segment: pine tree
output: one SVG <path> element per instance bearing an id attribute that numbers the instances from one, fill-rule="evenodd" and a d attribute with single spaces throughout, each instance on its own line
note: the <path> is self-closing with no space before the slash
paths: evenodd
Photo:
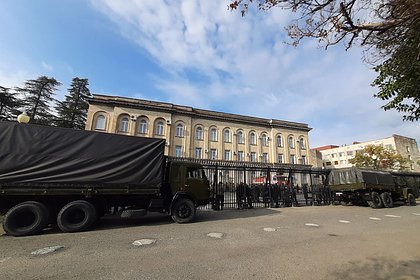
<path id="1" fill-rule="evenodd" d="M 7 87 L 0 86 L 0 120 L 12 120 L 15 116 L 19 114 L 18 110 L 21 105 L 20 99 L 16 98 L 16 93 L 12 93 L 10 88 L 5 88 Z"/>
<path id="2" fill-rule="evenodd" d="M 65 97 L 65 101 L 58 101 L 57 104 L 58 104 L 56 108 L 58 116 L 55 122 L 57 126 L 80 129 L 84 129 L 85 127 L 87 112 L 89 106 L 87 100 L 91 95 L 90 91 L 88 88 L 88 79 L 82 79 L 77 77 L 72 80 L 71 86 L 68 90 L 68 93 Z"/>
<path id="3" fill-rule="evenodd" d="M 51 110 L 51 105 L 55 100 L 53 96 L 58 87 L 62 84 L 55 79 L 44 76 L 42 76 L 35 80 L 30 80 L 26 81 L 23 88 L 17 88 L 18 92 L 24 93 L 24 107 L 27 113 L 31 119 L 31 123 L 36 123 L 46 125 L 51 125 L 53 120 L 54 116 Z"/>

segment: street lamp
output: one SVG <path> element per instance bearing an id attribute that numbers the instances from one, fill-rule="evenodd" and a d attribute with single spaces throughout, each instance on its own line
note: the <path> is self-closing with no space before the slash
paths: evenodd
<path id="1" fill-rule="evenodd" d="M 17 117 L 17 121 L 20 123 L 26 124 L 27 123 L 30 121 L 30 118 L 25 111 L 23 112 Z"/>
<path id="2" fill-rule="evenodd" d="M 374 165 L 374 169 L 378 169 L 377 163 L 378 157 L 377 155 L 373 154 L 371 157 L 373 161 Z"/>

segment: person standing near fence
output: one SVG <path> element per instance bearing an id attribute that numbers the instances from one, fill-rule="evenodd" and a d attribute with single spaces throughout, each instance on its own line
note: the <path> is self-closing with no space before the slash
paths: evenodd
<path id="1" fill-rule="evenodd" d="M 274 207 L 278 208 L 279 206 L 279 187 L 278 183 L 276 183 L 272 185 L 271 196 L 272 194 L 272 201 L 274 205 Z"/>
<path id="2" fill-rule="evenodd" d="M 241 182 L 236 188 L 236 195 L 237 209 L 244 209 L 245 203 L 244 204 L 245 196 L 245 187 L 244 183 Z"/>
<path id="3" fill-rule="evenodd" d="M 216 189 L 216 210 L 223 210 L 224 206 L 224 184 L 221 182 L 220 181 Z"/>
<path id="4" fill-rule="evenodd" d="M 292 185 L 291 187 L 292 201 L 293 206 L 297 207 L 298 206 L 299 206 L 297 199 L 297 192 L 298 186 L 294 186 Z"/>
<path id="5" fill-rule="evenodd" d="M 304 184 L 302 187 L 302 189 L 305 201 L 305 205 L 308 205 L 308 188 L 307 184 Z"/>

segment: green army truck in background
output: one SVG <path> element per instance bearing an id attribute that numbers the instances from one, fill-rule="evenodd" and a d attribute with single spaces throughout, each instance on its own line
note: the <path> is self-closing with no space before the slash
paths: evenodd
<path id="1" fill-rule="evenodd" d="M 390 208 L 394 206 L 394 202 L 401 202 L 410 205 L 416 205 L 416 199 L 419 195 L 420 185 L 420 173 L 388 172 L 389 171 L 372 170 L 352 167 L 350 168 L 331 169 L 328 175 L 328 184 L 332 192 L 334 192 L 337 200 L 345 204 L 366 204 L 373 208 L 380 208 L 385 207 Z"/>
<path id="2" fill-rule="evenodd" d="M 196 163 L 185 161 L 174 161 L 164 156 L 165 140 L 70 129 L 0 121 L 0 215 L 6 214 L 3 218 L 3 227 L 6 233 L 13 236 L 33 235 L 40 232 L 49 225 L 56 225 L 64 232 L 75 232 L 87 230 L 101 217 L 109 213 L 119 214 L 123 218 L 142 216 L 149 212 L 160 212 L 169 214 L 175 222 L 182 223 L 190 222 L 194 219 L 197 207 L 209 203 L 210 197 L 210 189 L 209 182 L 201 165 Z"/>

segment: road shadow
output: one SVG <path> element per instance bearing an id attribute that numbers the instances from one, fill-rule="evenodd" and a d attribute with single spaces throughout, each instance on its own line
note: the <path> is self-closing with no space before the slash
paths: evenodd
<path id="1" fill-rule="evenodd" d="M 279 209 L 276 210 L 268 208 L 251 208 L 253 209 L 233 210 L 225 210 L 221 211 L 207 210 L 198 211 L 197 216 L 195 220 L 196 222 L 211 221 L 219 220 L 242 219 L 250 218 L 254 217 L 265 216 L 278 215 L 282 213 Z"/>
<path id="2" fill-rule="evenodd" d="M 166 214 L 156 213 L 148 213 L 146 216 L 135 219 L 122 219 L 117 216 L 107 216 L 98 221 L 92 230 L 105 230 L 119 228 L 123 228 L 141 226 L 152 226 L 165 225 L 175 223 L 170 216 Z M 213 210 L 198 210 L 196 217 L 192 223 L 207 222 L 221 220 L 238 219 L 280 214 L 281 212 L 277 210 L 260 208 L 256 209 L 232 210 L 215 211 Z"/>
<path id="3" fill-rule="evenodd" d="M 90 229 L 95 231 L 108 230 L 120 228 L 126 228 L 142 226 L 142 227 L 164 225 L 170 224 L 174 222 L 169 215 L 160 213 L 148 213 L 146 216 L 134 219 L 123 219 L 115 215 L 109 215 L 102 218 Z M 193 222 L 194 223 L 215 221 L 217 220 L 244 219 L 253 217 L 282 214 L 279 210 L 275 210 L 263 208 L 259 208 L 255 209 L 233 210 L 213 211 L 215 210 L 198 210 L 196 217 Z M 43 231 L 43 234 L 49 234 L 62 233 L 59 229 L 53 227 Z"/>
<path id="4" fill-rule="evenodd" d="M 377 258 L 369 258 L 365 261 L 361 262 L 351 262 L 351 267 L 346 270 L 336 271 L 334 275 L 338 276 L 334 279 L 349 280 L 358 279 L 371 280 L 379 280 L 402 279 L 409 280 L 420 279 L 420 258 L 416 258 L 411 260 L 401 261 L 403 260 L 397 260 L 385 257 L 379 257 Z"/>
<path id="5" fill-rule="evenodd" d="M 166 214 L 150 212 L 146 216 L 135 219 L 123 219 L 116 215 L 107 215 L 99 220 L 90 230 L 94 231 L 103 230 L 109 230 L 121 228 L 126 228 L 142 226 L 153 226 L 170 224 L 174 222 L 170 216 Z M 254 209 L 233 210 L 230 209 L 221 211 L 207 210 L 198 210 L 197 215 L 193 223 L 216 221 L 217 220 L 242 219 L 261 216 L 276 215 L 281 214 L 281 211 L 267 208 L 252 208 Z M 63 233 L 55 226 L 51 226 L 45 229 L 39 234 L 54 234 Z M 0 236 L 3 237 L 9 236 L 0 231 Z"/>

